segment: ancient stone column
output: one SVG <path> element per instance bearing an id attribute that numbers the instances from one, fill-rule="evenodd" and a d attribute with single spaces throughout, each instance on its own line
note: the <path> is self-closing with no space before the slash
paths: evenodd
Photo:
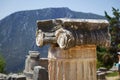
<path id="1" fill-rule="evenodd" d="M 25 70 L 23 71 L 28 72 L 33 72 L 34 67 L 39 65 L 39 57 L 40 53 L 37 51 L 29 51 L 29 56 L 28 54 L 25 62 Z"/>
<path id="2" fill-rule="evenodd" d="M 34 67 L 39 65 L 39 59 L 40 53 L 37 51 L 29 51 L 29 56 L 28 54 L 25 62 L 25 66 L 24 73 L 26 77 L 27 80 L 33 79 L 33 73 Z"/>
<path id="3" fill-rule="evenodd" d="M 54 19 L 52 20 L 47 20 L 39 21 L 37 22 L 38 28 L 36 35 L 36 43 L 38 46 L 42 46 L 46 44 L 51 44 L 51 47 L 49 48 L 48 55 L 49 63 L 48 67 L 49 75 L 49 80 L 96 80 L 96 46 L 103 46 L 108 47 L 110 44 L 110 35 L 108 29 L 109 24 L 108 23 L 106 20 L 85 19 Z"/>

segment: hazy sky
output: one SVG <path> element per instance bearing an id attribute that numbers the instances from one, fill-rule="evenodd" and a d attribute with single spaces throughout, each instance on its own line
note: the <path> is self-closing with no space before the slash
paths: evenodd
<path id="1" fill-rule="evenodd" d="M 8 15 L 18 11 L 26 10 L 41 9 L 51 7 L 67 7 L 71 9 L 71 10 L 85 12 L 89 12 L 97 14 L 104 15 L 104 11 L 107 11 L 111 16 L 111 11 L 112 9 L 110 8 L 114 7 L 120 9 L 120 0 L 0 0 L 0 20 Z"/>

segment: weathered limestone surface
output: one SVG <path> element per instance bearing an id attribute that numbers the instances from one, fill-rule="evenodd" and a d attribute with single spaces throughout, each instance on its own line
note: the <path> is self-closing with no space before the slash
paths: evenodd
<path id="1" fill-rule="evenodd" d="M 55 19 L 51 20 L 39 21 L 37 23 L 38 26 L 38 29 L 36 33 L 36 43 L 38 46 L 42 46 L 46 44 L 51 44 L 51 46 L 48 52 L 49 66 L 48 65 L 49 76 L 49 80 L 96 80 L 96 45 L 108 47 L 110 44 L 110 35 L 108 29 L 109 24 L 108 23 L 106 20 L 102 20 L 84 19 Z"/>
<path id="2" fill-rule="evenodd" d="M 56 43 L 58 44 L 60 48 L 64 49 L 68 49 L 72 47 L 75 47 L 76 45 L 80 46 L 81 45 L 86 45 L 84 44 L 90 45 L 88 44 L 93 45 L 106 46 L 106 47 L 110 45 L 110 35 L 108 29 L 109 24 L 108 23 L 106 20 L 102 20 L 86 19 L 54 19 L 56 20 L 51 20 L 39 21 L 37 22 L 38 28 L 36 35 L 36 44 L 39 46 L 43 46 L 44 44 L 53 43 L 53 44 Z"/>
<path id="3" fill-rule="evenodd" d="M 29 55 L 28 55 L 26 60 L 25 63 L 25 70 L 23 71 L 29 72 L 33 71 L 34 67 L 34 66 L 38 66 L 39 64 L 39 57 L 40 53 L 37 51 L 29 51 Z"/>
<path id="4" fill-rule="evenodd" d="M 94 45 L 86 45 L 82 46 L 78 46 L 71 48 L 68 50 L 63 50 L 57 47 L 51 47 L 48 54 L 49 60 L 49 67 L 48 65 L 49 71 L 49 80 L 96 80 L 96 46 Z"/>
<path id="5" fill-rule="evenodd" d="M 26 77 L 27 80 L 29 80 L 33 79 L 33 73 L 34 67 L 39 65 L 39 59 L 40 53 L 37 51 L 29 51 L 29 55 L 28 55 L 26 60 L 25 63 L 25 68 L 24 73 Z"/>

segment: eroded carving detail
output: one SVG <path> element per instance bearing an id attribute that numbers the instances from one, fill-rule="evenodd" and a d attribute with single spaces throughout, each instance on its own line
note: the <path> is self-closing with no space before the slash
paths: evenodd
<path id="1" fill-rule="evenodd" d="M 108 23 L 106 20 L 82 20 L 80 19 L 76 20 L 68 19 L 70 20 L 62 19 L 56 19 L 56 20 L 40 21 L 38 21 L 38 28 L 36 36 L 36 44 L 39 46 L 44 46 L 42 45 L 50 43 L 54 44 L 58 44 L 60 48 L 65 49 L 69 49 L 69 48 L 79 45 L 90 44 L 94 45 L 93 44 L 102 46 L 106 46 L 106 47 L 110 45 L 110 35 L 108 29 L 109 24 Z M 47 29 L 44 29 L 44 25 L 45 27 Z M 48 30 L 47 28 L 48 26 Z"/>

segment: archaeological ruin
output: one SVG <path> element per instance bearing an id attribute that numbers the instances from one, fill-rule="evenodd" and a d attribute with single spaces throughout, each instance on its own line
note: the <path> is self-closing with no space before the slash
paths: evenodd
<path id="1" fill-rule="evenodd" d="M 40 57 L 40 53 L 37 51 L 29 51 L 29 53 L 26 57 L 25 64 L 25 68 L 22 74 L 11 74 L 7 75 L 3 74 L 0 74 L 0 80 L 97 80 L 99 78 L 98 80 L 101 80 L 105 79 L 105 73 L 96 74 L 100 72 L 98 71 L 96 71 L 96 57 L 97 59 L 96 52 L 96 46 L 100 46 L 109 47 L 111 42 L 110 41 L 111 37 L 108 30 L 109 24 L 106 20 L 94 19 L 73 19 L 59 18 L 61 19 L 42 20 L 38 20 L 37 23 L 36 40 L 36 45 L 40 47 L 45 45 L 49 43 L 50 47 L 48 51 L 48 58 L 42 58 Z M 106 70 L 102 68 L 101 68 L 101 70 Z"/>
<path id="2" fill-rule="evenodd" d="M 92 19 L 69 19 L 64 18 L 60 19 L 44 20 L 38 20 L 37 23 L 38 28 L 36 32 L 36 45 L 40 47 L 46 45 L 44 44 L 49 44 L 51 45 L 48 52 L 48 70 L 49 80 L 96 80 L 96 46 L 102 46 L 109 47 L 110 43 L 110 36 L 108 28 L 109 24 L 106 20 Z M 31 67 L 34 66 L 33 64 Z M 36 69 L 37 70 L 39 67 Z M 30 70 L 33 68 L 29 69 Z M 37 77 L 39 77 L 38 75 Z M 37 80 L 36 78 L 35 80 Z M 39 78 L 38 80 L 40 80 Z"/>
<path id="3" fill-rule="evenodd" d="M 28 54 L 25 62 L 25 68 L 23 72 L 26 77 L 26 80 L 48 80 L 48 70 L 47 72 L 48 66 L 48 59 L 46 58 L 40 58 L 40 53 L 37 51 L 29 51 L 29 56 Z"/>

